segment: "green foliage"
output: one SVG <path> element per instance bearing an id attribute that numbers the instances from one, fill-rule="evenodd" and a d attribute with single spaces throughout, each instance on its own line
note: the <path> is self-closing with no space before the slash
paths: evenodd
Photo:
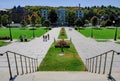
<path id="1" fill-rule="evenodd" d="M 2 25 L 2 20 L 1 22 L 2 16 L 0 13 L 0 28 Z"/>
<path id="2" fill-rule="evenodd" d="M 36 24 L 40 24 L 41 20 L 40 16 L 38 16 L 38 12 L 34 12 L 31 16 L 31 22 L 34 27 L 35 25 Z"/>
<path id="3" fill-rule="evenodd" d="M 22 27 L 26 27 L 27 25 L 26 21 L 24 20 L 22 20 L 21 23 Z"/>
<path id="4" fill-rule="evenodd" d="M 10 44 L 10 42 L 5 42 L 0 40 L 0 47 L 3 46 Z"/>
<path id="5" fill-rule="evenodd" d="M 53 43 L 52 45 L 48 51 L 45 57 L 42 61 L 38 69 L 40 71 L 84 71 L 85 69 L 85 67 L 76 50 L 73 44 L 71 42 L 71 44 L 70 48 L 64 48 L 64 52 L 65 53 L 61 52 L 61 48 L 55 48 Z M 62 56 L 58 55 L 60 54 L 65 54 Z"/>
<path id="6" fill-rule="evenodd" d="M 19 37 L 20 35 L 25 36 L 28 38 L 32 38 L 33 34 L 33 31 L 28 28 L 27 28 L 23 30 L 24 29 L 15 28 L 11 28 L 12 34 L 13 39 L 19 39 Z M 46 33 L 46 30 L 43 28 L 36 28 L 38 29 L 34 30 L 36 38 L 37 37 L 39 37 Z M 0 36 L 9 36 L 9 29 L 7 28 L 0 28 Z"/>
<path id="7" fill-rule="evenodd" d="M 65 29 L 63 27 L 60 31 L 58 38 L 61 39 L 67 39 L 67 35 Z"/>
<path id="8" fill-rule="evenodd" d="M 74 22 L 77 27 L 83 26 L 84 25 L 83 21 L 79 18 L 74 21 L 76 22 Z"/>
<path id="9" fill-rule="evenodd" d="M 48 17 L 49 20 L 52 24 L 57 22 L 58 17 L 57 16 L 57 12 L 56 14 L 55 9 L 54 11 L 53 9 L 49 12 Z"/>
<path id="10" fill-rule="evenodd" d="M 85 20 L 85 24 L 89 24 L 89 20 Z"/>
<path id="11" fill-rule="evenodd" d="M 98 23 L 98 18 L 95 16 L 94 15 L 91 19 L 91 22 L 93 26 L 96 26 Z"/>
<path id="12" fill-rule="evenodd" d="M 111 20 L 107 20 L 105 24 L 105 26 L 111 26 L 112 25 L 112 21 Z"/>
<path id="13" fill-rule="evenodd" d="M 100 25 L 103 27 L 107 26 L 106 25 L 106 20 L 105 22 L 104 20 L 100 22 Z"/>
<path id="14" fill-rule="evenodd" d="M 3 22 L 1 22 L 3 26 L 6 26 L 8 23 L 8 17 L 10 17 L 6 14 L 4 14 L 3 16 L 2 14 L 1 21 Z"/>
<path id="15" fill-rule="evenodd" d="M 115 42 L 116 44 L 120 44 L 120 42 Z"/>
<path id="16" fill-rule="evenodd" d="M 75 13 L 73 12 L 68 12 L 67 15 L 66 19 L 69 25 L 70 26 L 74 26 L 75 18 Z"/>
<path id="17" fill-rule="evenodd" d="M 101 39 L 102 40 L 95 40 L 98 42 L 107 42 L 109 40 L 105 40 Z"/>
<path id="18" fill-rule="evenodd" d="M 49 20 L 45 20 L 43 25 L 47 27 L 49 27 L 50 24 Z"/>
<path id="19" fill-rule="evenodd" d="M 95 29 L 93 29 L 93 37 L 99 39 L 113 39 L 114 37 L 115 32 L 115 28 L 111 29 L 105 28 L 101 28 L 101 30 Z M 91 37 L 91 28 L 85 28 L 85 29 L 78 32 L 82 33 L 84 36 L 88 37 Z M 120 28 L 118 28 L 117 38 L 120 37 Z"/>

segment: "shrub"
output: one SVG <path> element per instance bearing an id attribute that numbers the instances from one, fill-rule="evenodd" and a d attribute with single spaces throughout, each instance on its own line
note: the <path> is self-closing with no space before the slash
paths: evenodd
<path id="1" fill-rule="evenodd" d="M 5 37 L 0 37 L 0 40 L 9 40 L 11 38 L 7 36 L 3 36 Z"/>
<path id="2" fill-rule="evenodd" d="M 65 30 L 66 29 L 62 28 L 60 33 L 61 35 L 65 35 Z"/>
<path id="3" fill-rule="evenodd" d="M 58 40 L 55 45 L 55 48 L 61 48 L 62 46 L 66 48 L 70 48 L 70 43 L 69 42 L 64 40 L 63 38 L 62 40 Z"/>

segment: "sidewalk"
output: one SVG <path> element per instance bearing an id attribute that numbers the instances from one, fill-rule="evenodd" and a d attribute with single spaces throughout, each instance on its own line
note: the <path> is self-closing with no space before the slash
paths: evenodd
<path id="1" fill-rule="evenodd" d="M 41 36 L 40 38 L 36 38 L 32 40 L 29 42 L 14 42 L 11 44 L 6 46 L 0 47 L 0 53 L 5 53 L 3 52 L 10 51 L 15 52 L 23 55 L 35 58 L 38 58 L 38 64 L 40 64 L 42 60 L 45 56 L 50 47 L 54 40 L 54 38 L 57 39 L 60 29 L 61 28 L 53 28 L 52 30 L 46 33 L 46 35 L 48 34 L 50 35 L 50 39 L 46 42 L 44 41 L 43 43 L 43 37 Z M 2 56 L 0 56 L 0 78 L 2 78 L 4 76 L 5 79 L 8 75 L 9 78 L 8 68 L 7 59 L 6 60 L 6 55 Z M 14 60 L 14 58 L 12 64 L 11 62 L 12 66 L 16 67 L 15 66 L 13 62 L 15 61 Z M 3 79 L 2 81 L 8 81 L 4 79 Z M 11 71 L 14 71 L 15 67 L 14 69 Z"/>
<path id="2" fill-rule="evenodd" d="M 75 30 L 73 28 L 72 31 L 69 31 L 69 28 L 66 28 L 66 32 L 68 36 L 69 39 L 71 36 L 71 39 L 75 47 L 79 54 L 79 55 L 85 64 L 86 58 L 88 58 L 101 54 L 110 50 L 114 50 L 118 52 L 120 52 L 120 45 L 113 42 L 96 42 L 94 39 L 88 38 L 84 36 Z M 120 73 L 120 55 L 116 55 L 114 61 L 113 66 L 113 70 L 118 72 L 119 71 Z M 104 57 L 103 58 L 104 60 Z M 109 71 L 109 68 L 108 69 Z"/>

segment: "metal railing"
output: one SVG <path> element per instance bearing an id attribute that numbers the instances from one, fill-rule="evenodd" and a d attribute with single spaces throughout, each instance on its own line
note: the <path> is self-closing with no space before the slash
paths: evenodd
<path id="1" fill-rule="evenodd" d="M 111 75 L 113 64 L 115 54 L 120 55 L 120 53 L 117 52 L 113 50 L 109 50 L 111 51 L 108 51 L 99 55 L 89 58 L 86 59 L 86 65 L 89 72 L 96 73 L 100 74 L 102 72 L 102 74 L 106 74 L 105 73 L 107 68 L 108 71 L 108 78 L 112 77 L 111 76 Z M 108 55 L 112 55 L 110 56 L 111 58 L 110 57 L 109 62 L 108 64 L 107 61 L 109 57 L 108 56 Z M 107 64 L 109 65 L 109 70 L 107 67 L 106 69 Z M 101 70 L 102 67 L 102 71 Z M 103 64 L 103 65 L 102 66 L 102 64 Z"/>
<path id="2" fill-rule="evenodd" d="M 4 52 L 6 53 L 0 54 L 0 56 L 2 56 L 6 54 L 7 62 L 9 70 L 10 78 L 11 81 L 14 77 L 13 76 L 26 74 L 34 72 L 36 72 L 38 68 L 38 59 L 37 59 L 30 57 L 17 53 L 9 51 Z"/>

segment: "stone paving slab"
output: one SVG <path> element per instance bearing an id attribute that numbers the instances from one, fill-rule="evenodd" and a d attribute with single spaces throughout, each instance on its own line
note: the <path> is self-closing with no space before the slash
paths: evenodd
<path id="1" fill-rule="evenodd" d="M 86 62 L 86 58 L 88 58 L 101 54 L 110 50 L 114 50 L 118 52 L 120 52 L 120 45 L 113 42 L 96 42 L 94 39 L 88 38 L 84 36 L 75 30 L 73 28 L 70 32 L 68 27 L 67 26 L 66 31 L 66 32 L 69 38 L 71 38 L 73 43 L 74 44 L 77 51 L 78 51 L 79 55 L 82 59 L 85 64 Z M 115 59 L 113 65 L 113 71 L 114 71 L 120 72 L 120 55 L 115 54 Z M 109 68 L 106 69 L 109 70 Z"/>
<path id="2" fill-rule="evenodd" d="M 43 37 L 41 36 L 40 38 L 36 38 L 32 40 L 29 42 L 20 42 L 12 41 L 12 43 L 6 46 L 0 47 L 0 54 L 6 52 L 6 51 L 10 51 L 14 52 L 27 56 L 35 58 L 39 59 L 38 60 L 38 65 L 40 64 L 42 60 L 45 56 L 47 52 L 49 49 L 49 48 L 54 41 L 54 38 L 57 39 L 60 29 L 61 28 L 53 28 L 53 29 L 45 34 L 45 35 L 49 34 L 50 36 L 50 40 L 46 41 L 48 42 L 43 41 Z M 6 57 L 6 55 L 2 55 L 4 56 L 0 56 L 0 76 L 5 76 L 5 72 L 9 73 L 8 72 L 8 65 Z M 12 72 L 15 73 L 12 75 L 15 75 L 16 72 L 13 71 L 16 71 L 14 59 L 14 55 L 10 54 L 12 55 L 9 54 L 11 64 L 12 68 Z M 18 68 L 20 68 L 19 72 L 20 70 L 21 72 L 21 65 L 19 61 L 18 63 Z M 25 64 L 25 63 L 23 63 L 24 70 L 26 73 Z M 2 81 L 4 81 L 3 79 Z"/>
<path id="3" fill-rule="evenodd" d="M 57 71 L 59 72 L 53 72 L 55 71 L 51 72 L 52 71 L 47 72 L 43 71 L 44 72 L 39 72 L 32 74 L 30 74 L 26 76 L 19 76 L 18 79 L 17 77 L 15 81 L 108 81 L 107 77 L 105 76 L 107 75 L 102 75 L 86 72 L 61 72 Z"/>

